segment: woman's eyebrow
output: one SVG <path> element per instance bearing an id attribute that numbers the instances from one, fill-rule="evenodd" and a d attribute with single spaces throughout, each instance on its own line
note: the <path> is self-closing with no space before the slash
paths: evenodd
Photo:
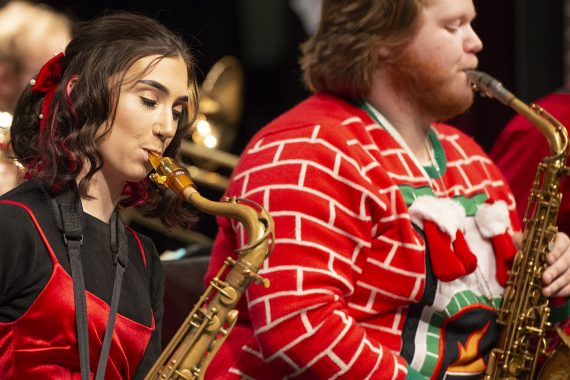
<path id="1" fill-rule="evenodd" d="M 171 95 L 169 89 L 162 84 L 154 80 L 146 80 L 142 79 L 137 81 L 137 83 L 141 83 L 155 88 L 164 93 L 167 95 Z M 184 95 L 186 96 L 181 96 L 177 98 L 177 101 L 181 101 L 188 102 L 188 96 Z"/>

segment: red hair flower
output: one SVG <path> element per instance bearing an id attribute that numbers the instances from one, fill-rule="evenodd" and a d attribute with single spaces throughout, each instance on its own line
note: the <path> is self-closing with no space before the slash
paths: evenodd
<path id="1" fill-rule="evenodd" d="M 51 103 L 56 89 L 62 78 L 61 60 L 65 54 L 59 53 L 44 64 L 40 70 L 35 80 L 30 81 L 32 93 L 46 93 L 41 107 L 40 122 L 40 133 L 43 133 L 45 129 L 45 122 L 49 119 Z"/>

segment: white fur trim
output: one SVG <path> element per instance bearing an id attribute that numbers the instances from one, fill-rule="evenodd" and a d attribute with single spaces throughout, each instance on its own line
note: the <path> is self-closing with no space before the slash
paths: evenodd
<path id="1" fill-rule="evenodd" d="M 459 202 L 449 198 L 439 198 L 432 196 L 420 196 L 414 200 L 413 204 L 409 208 L 409 212 L 413 223 L 423 228 L 422 220 L 429 220 L 435 223 L 441 230 L 449 235 L 453 241 L 455 238 L 457 230 L 463 230 L 466 217 L 465 210 Z"/>
<path id="2" fill-rule="evenodd" d="M 475 217 L 476 224 L 482 236 L 486 238 L 490 238 L 495 236 L 504 234 L 510 226 L 509 212 L 507 205 L 504 201 L 500 200 L 492 204 L 484 203 L 479 205 Z"/>

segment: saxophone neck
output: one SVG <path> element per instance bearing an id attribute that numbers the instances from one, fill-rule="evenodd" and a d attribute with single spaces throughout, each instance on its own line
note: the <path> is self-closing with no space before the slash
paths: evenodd
<path id="1" fill-rule="evenodd" d="M 260 251 L 264 256 L 259 259 L 264 260 L 271 252 L 273 248 L 274 224 L 272 217 L 262 206 L 250 200 L 233 197 L 225 198 L 223 202 L 215 202 L 202 197 L 195 188 L 187 170 L 176 161 L 168 157 L 161 157 L 151 152 L 149 159 L 156 172 L 151 174 L 150 179 L 159 184 L 171 189 L 181 197 L 198 209 L 210 215 L 222 216 L 237 220 L 243 224 L 247 231 L 249 242 L 244 248 L 239 249 L 238 253 L 254 250 L 253 256 Z M 261 245 L 263 249 L 254 249 Z"/>
<path id="2" fill-rule="evenodd" d="M 550 148 L 550 156 L 554 158 L 560 157 L 565 158 L 568 154 L 569 145 L 568 144 L 568 133 L 565 127 L 554 117 L 540 106 L 533 103 L 529 106 L 516 97 L 514 97 L 509 105 L 512 108 L 524 117 L 536 127 L 537 127 L 547 140 Z"/>
<path id="3" fill-rule="evenodd" d="M 241 223 L 248 234 L 246 246 L 237 250 L 238 258 L 227 257 L 223 265 L 176 334 L 166 347 L 145 378 L 147 380 L 161 379 L 168 380 L 181 379 L 202 379 L 209 363 L 237 321 L 237 304 L 252 282 L 269 286 L 269 280 L 257 274 L 263 263 L 273 249 L 274 223 L 268 212 L 258 204 L 246 199 L 226 198 L 221 202 L 211 201 L 201 196 L 194 186 L 186 168 L 171 158 L 150 153 L 150 161 L 156 171 L 148 177 L 158 184 L 172 190 L 180 197 L 198 209 L 212 215 L 228 217 Z"/>
<path id="4" fill-rule="evenodd" d="M 212 215 L 223 216 L 237 220 L 243 224 L 246 229 L 249 240 L 248 244 L 244 247 L 237 250 L 238 253 L 249 251 L 261 245 L 269 245 L 270 248 L 261 250 L 264 254 L 263 260 L 270 254 L 273 249 L 274 222 L 267 210 L 257 203 L 248 199 L 233 197 L 228 197 L 224 198 L 223 202 L 217 202 L 211 201 L 203 197 L 192 187 L 185 189 L 183 193 L 186 200 L 200 210 Z"/>
<path id="5" fill-rule="evenodd" d="M 568 154 L 568 134 L 566 128 L 555 118 L 539 106 L 535 104 L 528 105 L 519 99 L 503 86 L 502 83 L 485 73 L 474 70 L 466 70 L 466 74 L 474 90 L 479 91 L 481 95 L 496 99 L 515 110 L 519 114 L 524 117 L 532 124 L 544 135 L 548 142 L 550 147 L 551 157 L 556 158 L 560 157 L 565 158 Z"/>

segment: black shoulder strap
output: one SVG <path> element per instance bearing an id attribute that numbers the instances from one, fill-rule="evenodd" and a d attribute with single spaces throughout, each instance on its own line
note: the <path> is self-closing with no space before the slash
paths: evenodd
<path id="1" fill-rule="evenodd" d="M 114 257 L 116 269 L 109 315 L 104 337 L 99 361 L 95 379 L 100 380 L 104 379 L 112 338 L 118 307 L 123 276 L 128 262 L 128 254 L 127 239 L 125 230 L 125 226 L 116 209 L 112 216 L 111 225 L 111 242 L 112 250 L 115 254 Z"/>
<path id="2" fill-rule="evenodd" d="M 81 375 L 81 380 L 89 380 L 90 366 L 86 300 L 85 293 L 85 286 L 83 272 L 80 255 L 80 250 L 83 240 L 83 236 L 78 212 L 76 208 L 78 200 L 75 199 L 75 194 L 72 190 L 67 190 L 58 195 L 52 202 L 55 202 L 56 209 L 60 217 L 64 241 L 68 249 L 71 269 L 71 276 L 73 280 L 74 300 L 76 312 L 76 324 L 80 363 Z"/>
<path id="3" fill-rule="evenodd" d="M 76 313 L 76 323 L 81 375 L 81 380 L 89 380 L 90 374 L 89 341 L 87 319 L 88 319 L 83 271 L 80 254 L 80 250 L 83 240 L 81 222 L 79 216 L 82 212 L 81 203 L 77 192 L 70 189 L 58 195 L 52 202 L 58 226 L 63 233 L 63 238 L 68 250 L 71 267 L 71 275 L 73 280 L 74 298 Z M 100 380 L 104 378 L 108 359 L 120 296 L 123 276 L 128 262 L 128 246 L 124 223 L 115 209 L 110 225 L 111 239 L 111 248 L 114 255 L 116 270 L 111 300 L 109 315 L 103 341 L 95 379 Z"/>

